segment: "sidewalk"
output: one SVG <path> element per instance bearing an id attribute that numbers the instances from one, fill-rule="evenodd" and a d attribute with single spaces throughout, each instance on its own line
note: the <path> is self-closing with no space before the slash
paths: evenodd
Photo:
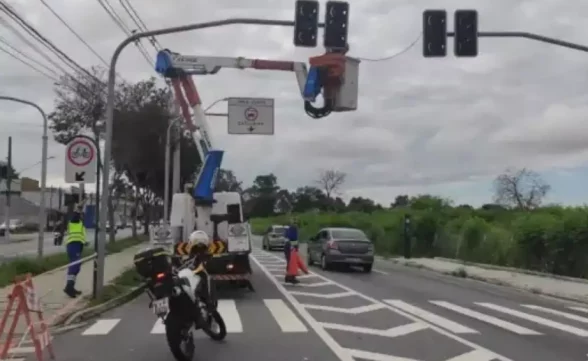
<path id="1" fill-rule="evenodd" d="M 504 285 L 526 290 L 535 293 L 586 303 L 588 303 L 588 280 L 559 276 L 519 269 L 510 268 L 490 265 L 465 263 L 457 260 L 438 258 L 415 258 L 408 260 L 401 258 L 391 258 L 387 260 L 377 256 L 377 262 L 381 265 L 390 262 L 407 266 L 420 267 L 437 272 L 447 274 L 475 279 L 495 284 Z"/>
<path id="2" fill-rule="evenodd" d="M 44 318 L 48 324 L 52 324 L 66 313 L 83 307 L 85 301 L 83 296 L 91 295 L 93 283 L 93 259 L 83 264 L 77 280 L 76 287 L 84 293 L 75 299 L 70 298 L 64 294 L 63 289 L 65 285 L 66 277 L 66 269 L 60 269 L 42 274 L 33 278 L 33 282 L 37 296 L 41 298 Z M 107 255 L 105 259 L 105 266 L 104 283 L 108 284 L 115 278 L 125 270 L 133 265 L 133 257 L 139 250 L 144 248 L 146 244 L 140 244 L 124 250 L 121 252 Z M 0 289 L 0 312 L 4 312 L 7 306 L 7 302 L 8 296 L 12 290 L 12 286 L 8 286 Z M 24 322 L 19 322 L 19 327 L 16 332 L 21 335 L 24 331 Z"/>

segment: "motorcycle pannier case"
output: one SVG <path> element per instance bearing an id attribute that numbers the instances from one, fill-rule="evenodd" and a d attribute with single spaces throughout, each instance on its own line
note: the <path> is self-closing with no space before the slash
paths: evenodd
<path id="1" fill-rule="evenodd" d="M 144 278 L 152 278 L 161 273 L 171 273 L 172 267 L 171 256 L 170 258 L 169 253 L 164 247 L 154 247 L 137 253 L 134 257 L 134 263 L 137 273 Z"/>

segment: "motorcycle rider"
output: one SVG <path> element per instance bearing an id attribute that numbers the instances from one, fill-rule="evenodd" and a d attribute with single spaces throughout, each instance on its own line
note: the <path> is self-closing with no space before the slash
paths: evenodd
<path id="1" fill-rule="evenodd" d="M 211 240 L 207 233 L 201 230 L 196 230 L 190 234 L 188 241 L 190 245 L 190 258 L 192 258 L 194 266 L 197 267 L 201 264 L 206 262 L 210 258 L 210 254 L 208 250 L 211 243 Z M 199 275 L 201 278 L 202 286 L 201 290 L 207 290 L 201 295 L 204 299 L 202 300 L 207 304 L 210 300 L 210 286 L 209 277 L 206 272 L 200 272 Z"/>

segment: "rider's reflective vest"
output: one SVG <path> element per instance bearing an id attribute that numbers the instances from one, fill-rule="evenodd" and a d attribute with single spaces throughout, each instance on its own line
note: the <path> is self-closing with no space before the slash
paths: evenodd
<path id="1" fill-rule="evenodd" d="M 65 243 L 67 244 L 73 242 L 77 242 L 86 243 L 86 239 L 85 228 L 82 222 L 81 221 L 77 223 L 70 222 L 68 225 L 68 231 L 67 229 L 68 234 L 67 239 Z"/>

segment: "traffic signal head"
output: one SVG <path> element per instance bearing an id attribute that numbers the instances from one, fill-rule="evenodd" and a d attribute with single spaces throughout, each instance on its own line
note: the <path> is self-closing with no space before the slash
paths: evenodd
<path id="1" fill-rule="evenodd" d="M 331 49 L 342 50 L 347 49 L 348 21 L 349 19 L 349 3 L 342 1 L 327 1 L 326 6 L 325 20 L 324 47 L 327 49 Z"/>
<path id="2" fill-rule="evenodd" d="M 316 47 L 317 45 L 318 26 L 319 2 L 315 0 L 297 0 L 295 7 L 294 45 L 300 47 Z"/>
<path id="3" fill-rule="evenodd" d="M 447 12 L 444 10 L 425 10 L 423 13 L 423 57 L 446 57 L 447 31 Z"/>
<path id="4" fill-rule="evenodd" d="M 476 57 L 478 54 L 478 15 L 476 10 L 457 10 L 455 13 L 455 21 L 454 52 L 456 57 Z"/>

